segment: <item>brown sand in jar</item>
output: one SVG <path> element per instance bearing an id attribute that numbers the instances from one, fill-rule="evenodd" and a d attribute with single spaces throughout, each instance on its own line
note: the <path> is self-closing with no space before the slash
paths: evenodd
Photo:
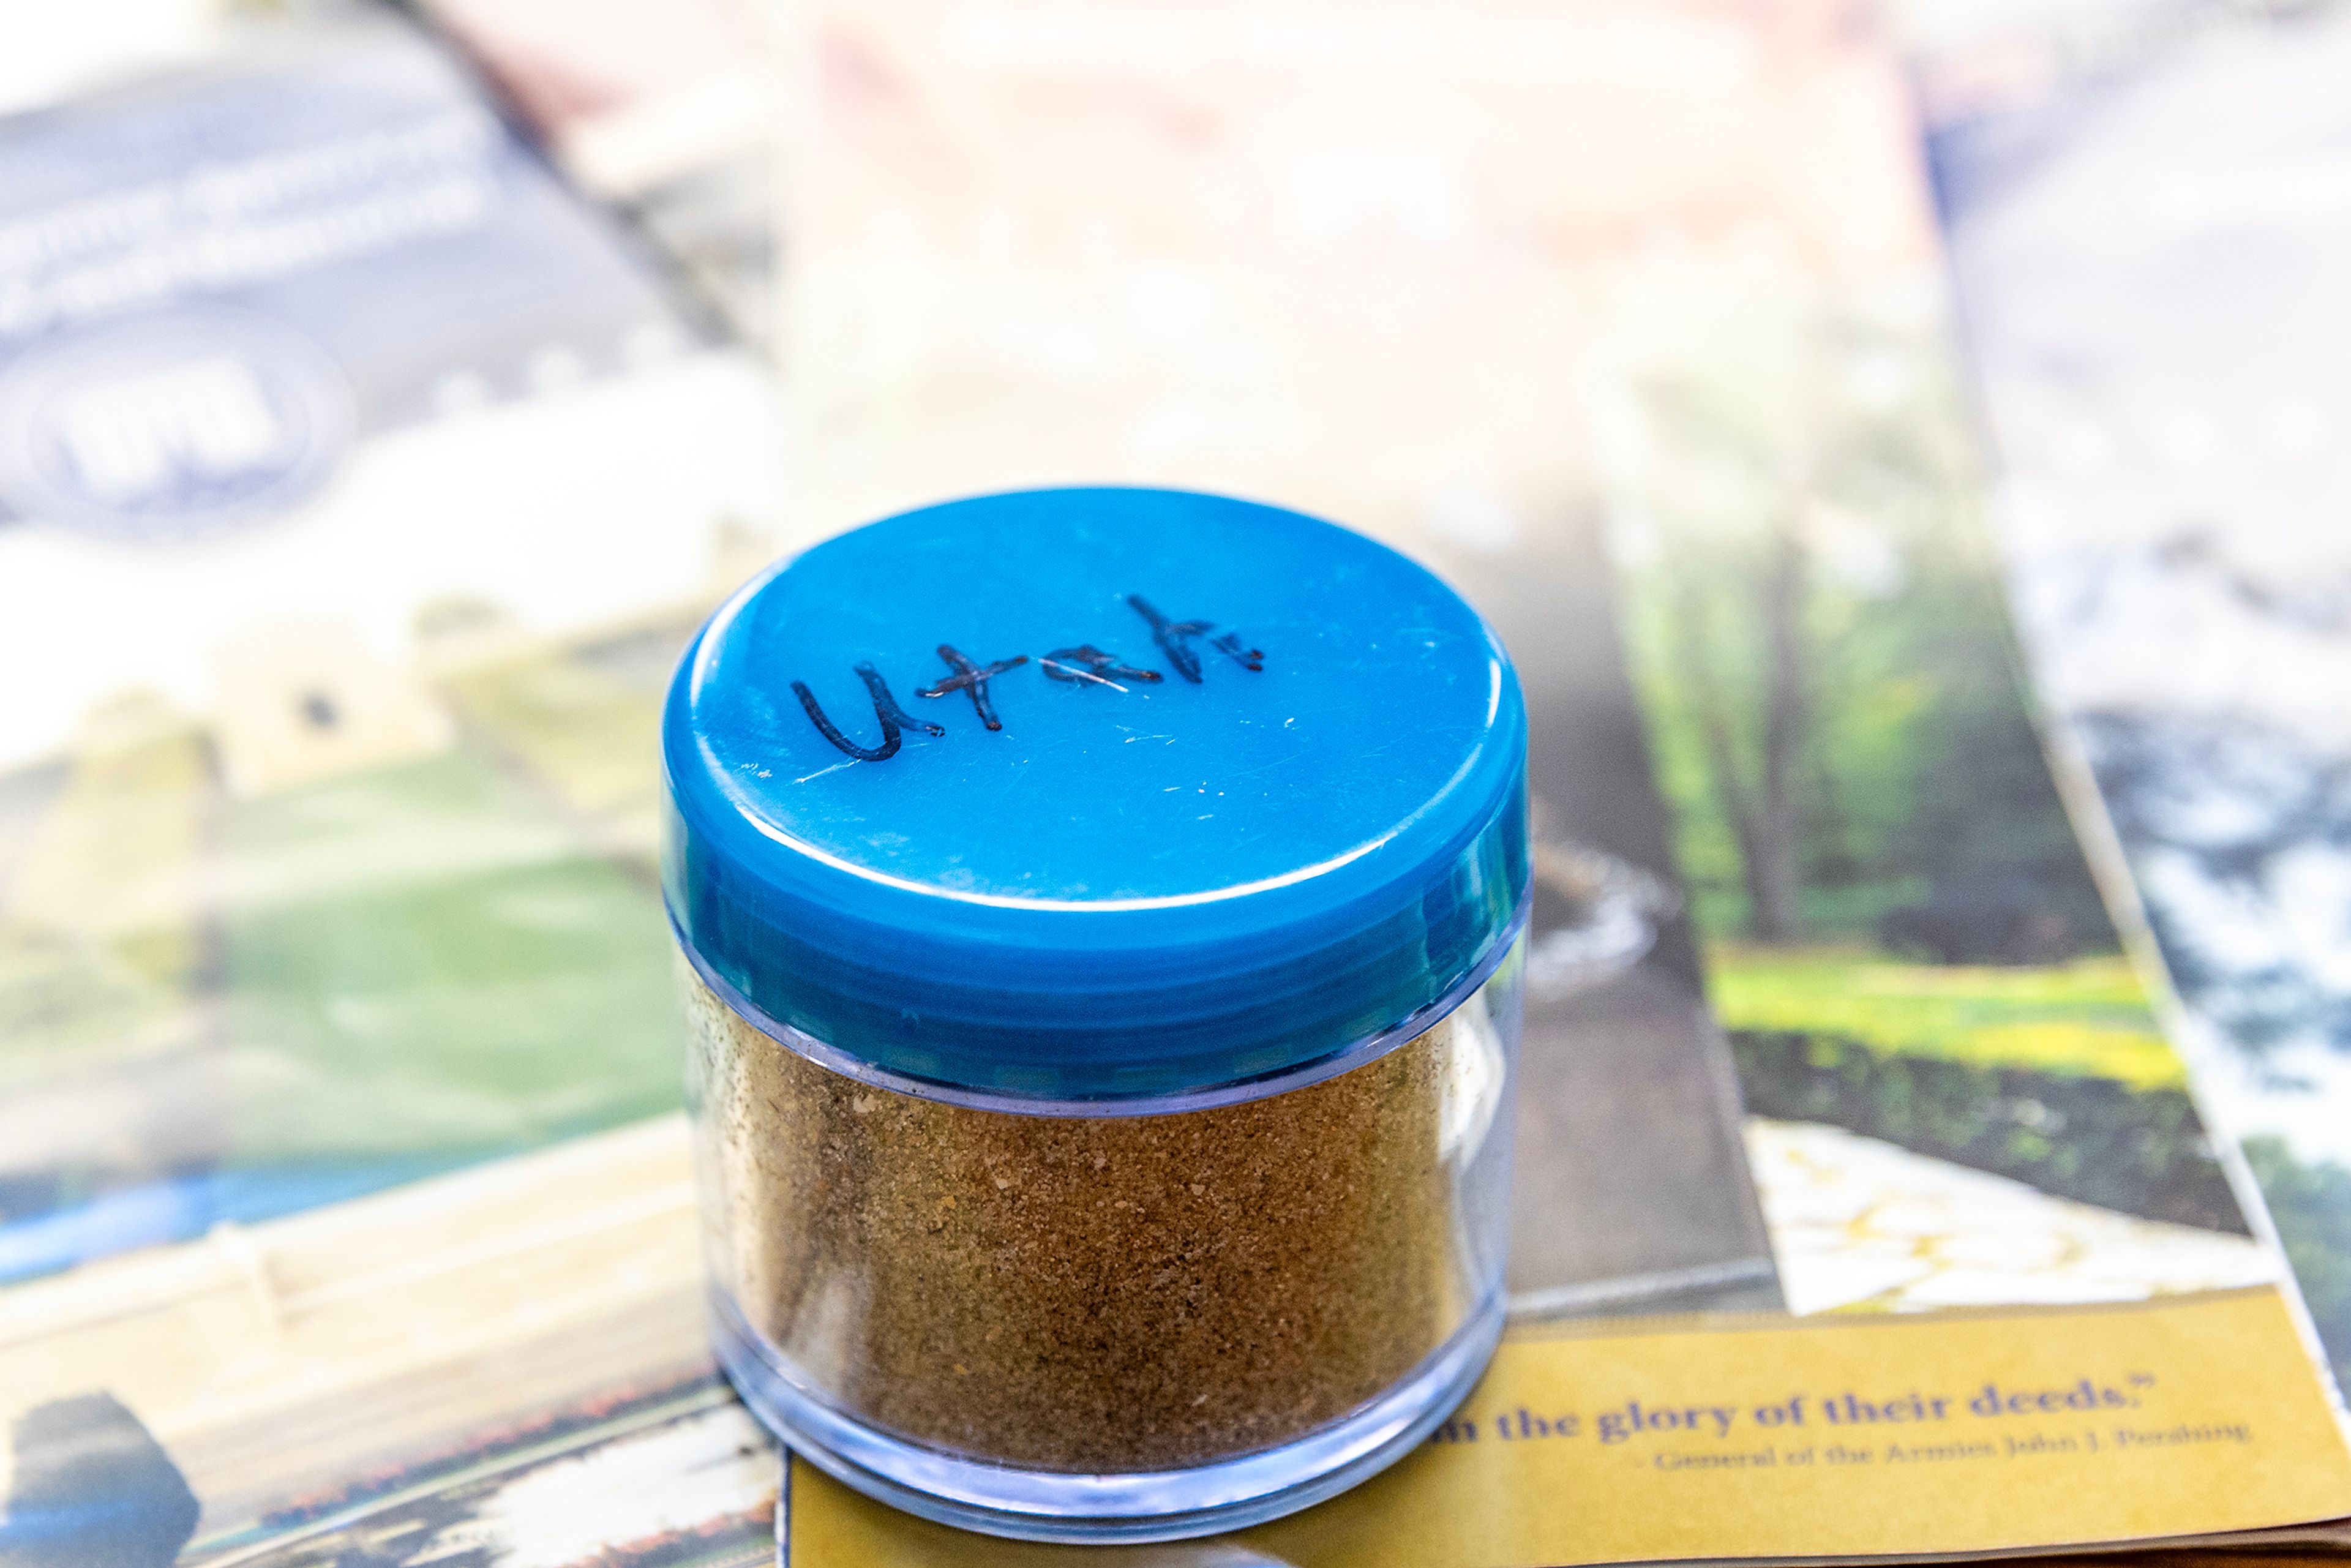
<path id="1" fill-rule="evenodd" d="M 1448 1098 L 1463 1092 L 1461 1013 L 1372 1062 L 1318 1084 L 1249 1103 L 1168 1115 L 1079 1119 L 1023 1116 L 930 1102 L 864 1085 L 801 1057 L 752 1028 L 689 973 L 684 984 L 696 1043 L 697 1154 L 710 1262 L 749 1322 L 786 1353 L 796 1376 L 868 1421 L 925 1445 L 1031 1469 L 1100 1473 L 1174 1469 L 1276 1445 L 1322 1427 L 1385 1391 L 1447 1340 L 1473 1308 L 1456 1188 L 1469 1150 L 1442 1148 Z"/>

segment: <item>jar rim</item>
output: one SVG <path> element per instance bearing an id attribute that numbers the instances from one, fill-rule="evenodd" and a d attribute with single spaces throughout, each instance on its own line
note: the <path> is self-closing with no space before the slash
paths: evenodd
<path id="1" fill-rule="evenodd" d="M 872 1087 L 925 1101 L 1007 1114 L 1061 1118 L 1144 1117 L 1188 1113 L 1267 1099 L 1317 1084 L 1371 1063 L 1434 1029 L 1471 999 L 1510 963 L 1523 958 L 1522 939 L 1530 925 L 1532 899 L 1531 889 L 1487 953 L 1437 998 L 1406 1018 L 1327 1054 L 1257 1077 L 1170 1092 L 1082 1097 L 1052 1097 L 981 1088 L 900 1073 L 774 1019 L 712 967 L 672 926 L 683 958 L 718 1001 L 756 1031 L 819 1066 Z"/>

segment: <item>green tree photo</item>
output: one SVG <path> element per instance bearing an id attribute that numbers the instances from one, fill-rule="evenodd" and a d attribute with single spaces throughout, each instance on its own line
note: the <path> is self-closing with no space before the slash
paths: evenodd
<path id="1" fill-rule="evenodd" d="M 1731 1034 L 1750 1112 L 1840 1125 L 2110 1207 L 2216 1228 L 2241 1226 L 2141 984 L 2126 963 L 2058 792 L 2036 727 L 1982 514 L 1970 435 L 1939 329 L 1929 314 L 1815 289 L 1748 294 L 1701 320 L 1687 313 L 1621 345 L 1603 388 L 1611 543 L 1625 602 L 1629 655 L 1650 727 L 1718 1015 Z"/>

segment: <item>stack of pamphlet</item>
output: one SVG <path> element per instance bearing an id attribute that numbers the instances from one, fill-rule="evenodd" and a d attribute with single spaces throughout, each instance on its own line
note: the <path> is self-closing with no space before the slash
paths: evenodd
<path id="1" fill-rule="evenodd" d="M 17 673 L 0 717 L 0 1563 L 383 1568 L 1016 1563 L 1074 1553 L 962 1535 L 881 1508 L 779 1453 L 715 1375 L 706 1350 L 656 842 L 658 704 L 678 650 L 729 589 L 774 555 L 896 507 L 1002 486 L 1113 480 L 1228 489 L 1339 517 L 1426 560 L 1475 599 L 1509 643 L 1530 701 L 1537 857 L 1508 1337 L 1488 1378 L 1424 1449 L 1341 1500 L 1238 1535 L 1118 1553 L 1141 1563 L 1527 1567 L 1690 1559 L 1960 1558 L 2158 1543 L 2351 1550 L 2351 1454 L 2319 1333 L 2349 1357 L 2338 1137 L 2341 932 L 2310 924 L 2342 851 L 2339 716 L 2302 687 L 2190 685 L 2171 626 L 2338 663 L 2345 566 L 2201 526 L 2245 486 L 2102 487 L 2082 451 L 2132 440 L 2155 319 L 2177 322 L 2210 238 L 2149 196 L 2138 290 L 2054 293 L 2044 248 L 2127 244 L 2081 193 L 2210 95 L 2209 41 L 2267 71 L 2264 167 L 2321 162 L 2319 73 L 2258 20 L 2078 59 L 2051 33 L 2038 73 L 1999 78 L 2016 45 L 1921 13 L 1933 185 L 1897 51 L 1839 5 L 1252 0 L 830 0 L 781 298 L 790 399 L 643 243 L 556 171 L 594 181 L 601 131 L 540 157 L 490 91 L 578 81 L 514 57 L 538 8 L 452 0 L 468 54 L 372 6 L 186 7 L 169 47 L 84 48 L 0 124 L 0 660 Z M 1940 195 L 2006 486 L 1986 483 L 1930 191 Z M 2351 408 L 2317 383 L 2277 389 L 2276 441 Z M 2006 553 L 2062 727 L 2023 680 L 1996 537 Z M 2229 411 L 2214 358 L 2146 417 Z M 2256 206 L 2254 178 L 2179 200 Z"/>
<path id="2" fill-rule="evenodd" d="M 1995 517 L 2038 671 L 2095 772 L 2168 968 L 2191 1012 L 2179 1034 L 2211 1112 L 2243 1145 L 2340 1381 L 2351 1383 L 2351 727 L 2339 695 L 2351 684 L 2351 538 L 2341 527 L 2351 338 L 2334 282 L 2351 257 L 2351 135 L 2338 87 L 2351 60 L 2351 18 L 2337 6 L 2241 16 L 2148 3 L 2003 23 L 1966 7 L 1916 18 L 1930 158 L 2001 485 Z"/>

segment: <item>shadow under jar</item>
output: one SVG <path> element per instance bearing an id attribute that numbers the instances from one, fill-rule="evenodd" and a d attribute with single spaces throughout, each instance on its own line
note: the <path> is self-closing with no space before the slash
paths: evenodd
<path id="1" fill-rule="evenodd" d="M 906 514 L 840 537 L 754 581 L 714 616 L 684 657 L 664 720 L 670 812 L 664 868 L 695 1047 L 689 1082 L 718 1354 L 751 1408 L 809 1460 L 883 1500 L 964 1527 L 1047 1540 L 1157 1540 L 1232 1528 L 1308 1505 L 1392 1463 L 1445 1417 L 1481 1371 L 1499 1334 L 1527 867 L 1523 710 L 1508 659 L 1472 611 L 1425 570 L 1359 536 L 1289 511 L 1185 492 L 1102 489 L 998 495 Z"/>

